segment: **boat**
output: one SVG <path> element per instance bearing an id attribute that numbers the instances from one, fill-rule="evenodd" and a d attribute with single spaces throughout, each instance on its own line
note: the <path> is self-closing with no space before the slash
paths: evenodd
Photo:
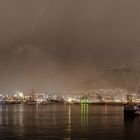
<path id="1" fill-rule="evenodd" d="M 36 105 L 37 103 L 35 96 L 36 97 L 35 91 L 33 89 L 31 92 L 31 95 L 28 100 L 25 101 L 24 104 L 29 105 Z"/>
<path id="2" fill-rule="evenodd" d="M 43 101 L 38 104 L 42 105 L 46 105 L 50 103 L 47 101 Z"/>
<path id="3" fill-rule="evenodd" d="M 30 105 L 35 105 L 36 103 L 36 101 L 34 100 L 29 100 L 25 102 L 25 104 Z"/>
<path id="4" fill-rule="evenodd" d="M 46 105 L 50 103 L 50 100 L 48 99 L 44 99 L 42 100 L 43 99 L 39 100 L 38 99 L 37 104 L 42 105 Z"/>
<path id="5" fill-rule="evenodd" d="M 133 102 L 132 99 L 131 95 L 128 95 L 127 98 L 127 102 L 128 103 L 124 104 L 124 116 L 127 117 L 131 117 L 140 116 L 140 105 Z"/>
<path id="6" fill-rule="evenodd" d="M 124 115 L 129 117 L 130 115 L 130 117 L 135 116 L 140 116 L 140 106 L 136 104 L 125 104 L 124 107 Z"/>
<path id="7" fill-rule="evenodd" d="M 64 103 L 64 100 L 62 99 L 50 99 L 50 103 Z"/>
<path id="8" fill-rule="evenodd" d="M 5 104 L 21 104 L 21 101 L 19 100 L 6 100 L 1 103 Z"/>

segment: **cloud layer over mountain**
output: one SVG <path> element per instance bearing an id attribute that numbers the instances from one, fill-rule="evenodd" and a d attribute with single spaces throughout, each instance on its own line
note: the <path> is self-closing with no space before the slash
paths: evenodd
<path id="1" fill-rule="evenodd" d="M 57 90 L 69 90 L 91 88 L 115 87 L 120 86 L 118 80 L 119 78 L 114 74 L 110 76 L 109 69 L 119 68 L 128 65 L 133 68 L 133 64 L 138 63 L 140 59 L 139 57 L 140 51 L 140 11 L 139 6 L 140 2 L 137 0 L 120 0 L 116 1 L 110 0 L 58 0 L 33 0 L 25 1 L 13 0 L 15 1 L 7 0 L 1 0 L 0 3 L 0 89 L 5 90 L 28 89 L 32 88 L 45 89 L 50 91 Z"/>

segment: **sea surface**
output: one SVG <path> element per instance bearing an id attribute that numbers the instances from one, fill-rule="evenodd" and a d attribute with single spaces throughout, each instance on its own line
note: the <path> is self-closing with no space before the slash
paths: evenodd
<path id="1" fill-rule="evenodd" d="M 101 105 L 75 104 L 71 105 L 61 104 L 53 103 L 55 104 L 41 105 L 26 105 L 20 104 L 0 105 L 0 140 L 56 140 L 111 140 L 140 139 L 140 117 L 132 118 L 124 118 L 123 111 L 123 106 L 119 105 L 120 106 L 114 105 Z"/>

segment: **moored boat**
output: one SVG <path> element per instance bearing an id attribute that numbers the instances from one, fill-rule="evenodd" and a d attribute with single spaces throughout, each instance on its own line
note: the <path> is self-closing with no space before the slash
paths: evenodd
<path id="1" fill-rule="evenodd" d="M 140 114 L 140 107 L 138 105 L 134 104 L 126 104 L 124 107 L 124 115 L 129 117 L 130 115 L 130 117 L 133 116 L 139 116 Z"/>
<path id="2" fill-rule="evenodd" d="M 132 101 L 132 97 L 129 95 L 128 94 L 127 101 L 128 101 L 124 106 L 124 116 L 127 117 L 131 117 L 140 116 L 140 105 L 135 103 Z"/>
<path id="3" fill-rule="evenodd" d="M 37 102 L 33 100 L 29 100 L 25 102 L 25 104 L 30 105 L 35 105 L 36 103 Z"/>
<path id="4" fill-rule="evenodd" d="M 42 105 L 46 105 L 50 103 L 47 101 L 43 101 L 38 104 Z"/>

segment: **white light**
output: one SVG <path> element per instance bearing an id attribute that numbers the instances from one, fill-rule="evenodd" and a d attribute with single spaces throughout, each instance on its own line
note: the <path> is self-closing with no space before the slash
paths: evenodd
<path id="1" fill-rule="evenodd" d="M 72 102 L 72 98 L 69 98 L 68 101 L 70 104 Z"/>
<path id="2" fill-rule="evenodd" d="M 22 92 L 18 91 L 17 90 L 16 96 L 23 98 L 24 96 Z"/>

